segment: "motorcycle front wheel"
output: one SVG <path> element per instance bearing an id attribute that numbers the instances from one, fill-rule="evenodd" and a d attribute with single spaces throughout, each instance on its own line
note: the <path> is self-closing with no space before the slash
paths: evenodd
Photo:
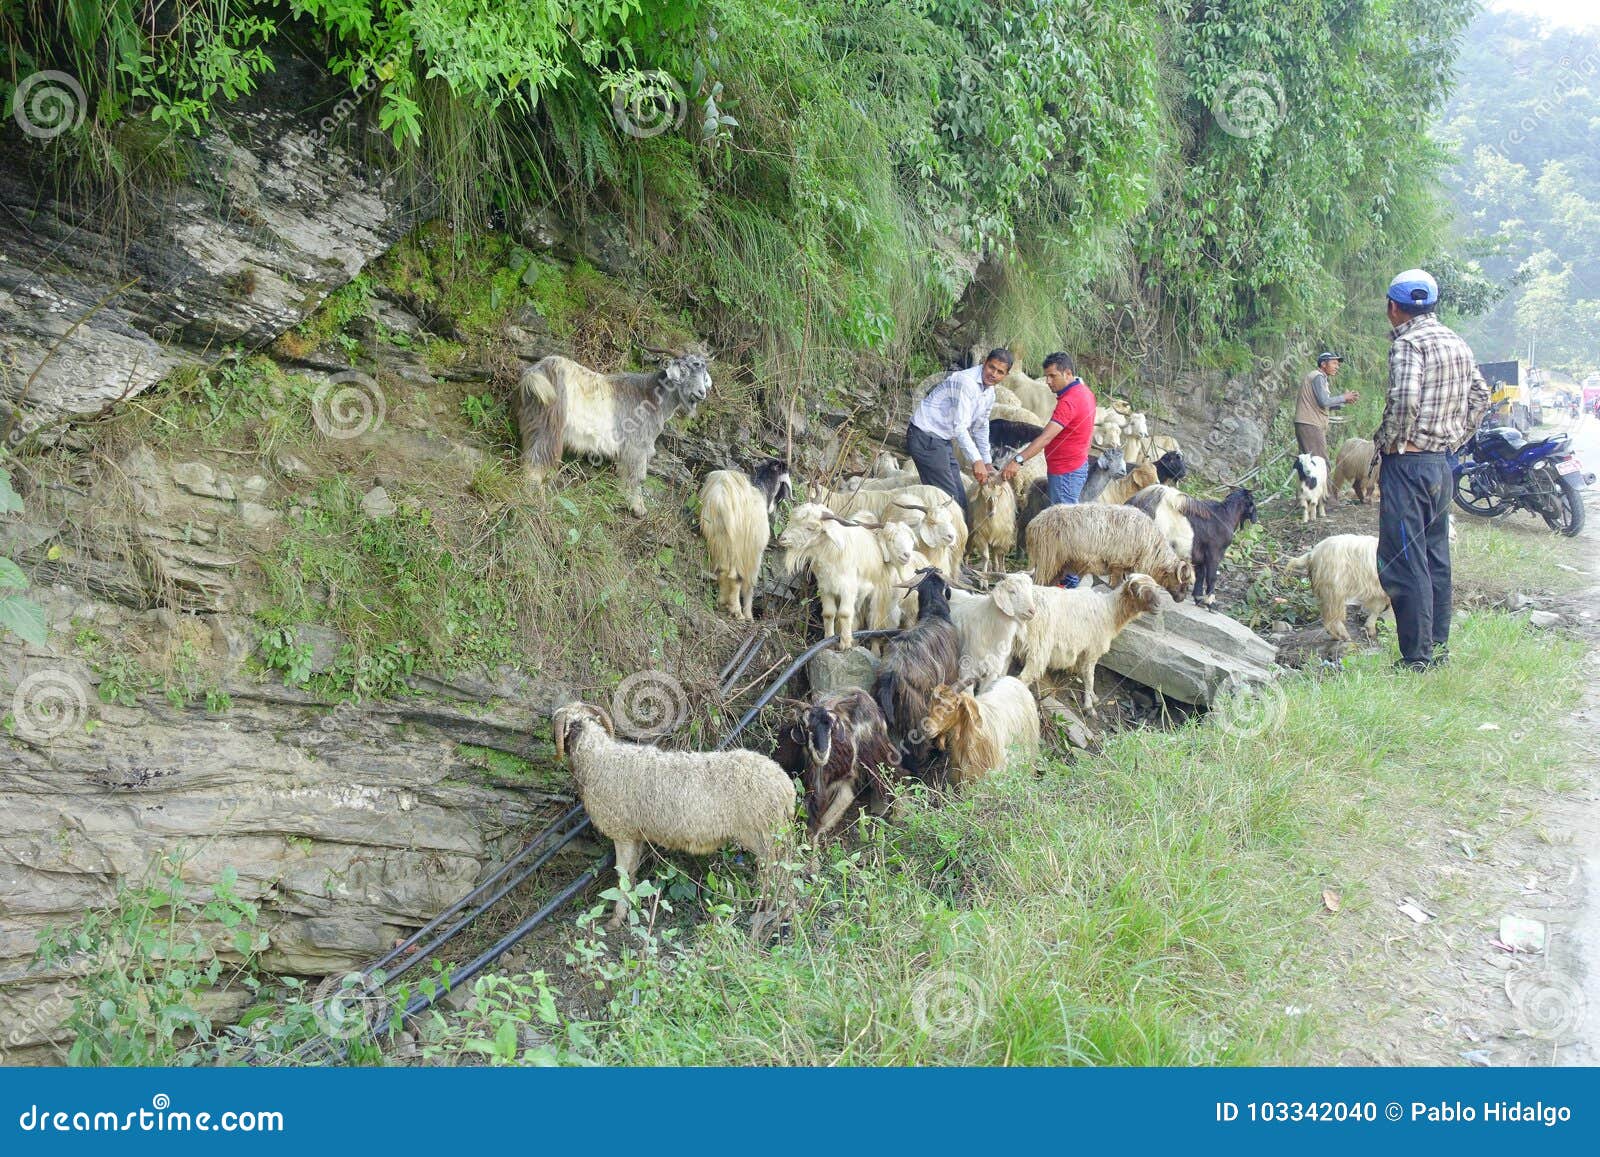
<path id="1" fill-rule="evenodd" d="M 1559 492 L 1556 498 L 1558 513 L 1540 512 L 1551 530 L 1556 531 L 1566 537 L 1575 537 L 1582 531 L 1585 515 L 1582 490 L 1575 484 L 1562 475 L 1559 480 Z"/>
<path id="2" fill-rule="evenodd" d="M 1472 489 L 1471 484 L 1474 472 L 1469 470 L 1463 472 L 1456 477 L 1456 488 L 1454 494 L 1454 502 L 1466 512 L 1484 518 L 1497 518 L 1512 512 L 1515 508 L 1514 501 L 1499 495 L 1478 494 Z"/>

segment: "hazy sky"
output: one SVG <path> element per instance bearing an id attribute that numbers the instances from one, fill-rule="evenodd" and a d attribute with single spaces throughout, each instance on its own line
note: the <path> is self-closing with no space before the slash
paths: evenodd
<path id="1" fill-rule="evenodd" d="M 1574 27 L 1600 27 L 1600 9 L 1593 0 L 1487 0 L 1487 7 L 1499 10 L 1509 10 L 1541 17 L 1550 23 Z"/>

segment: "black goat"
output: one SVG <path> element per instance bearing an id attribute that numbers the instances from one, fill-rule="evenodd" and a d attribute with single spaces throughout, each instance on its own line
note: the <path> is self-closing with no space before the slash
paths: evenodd
<path id="1" fill-rule="evenodd" d="M 888 813 L 904 771 L 880 710 L 870 694 L 858 688 L 818 694 L 797 718 L 781 729 L 779 750 L 773 758 L 803 783 L 808 832 L 815 841 L 852 825 L 863 811 L 879 817 Z"/>
<path id="2" fill-rule="evenodd" d="M 919 569 L 915 583 L 906 584 L 918 594 L 918 616 L 915 624 L 890 641 L 885 650 L 874 685 L 874 695 L 893 738 L 902 745 L 902 764 L 908 773 L 930 784 L 938 781 L 940 763 L 933 741 L 926 733 L 925 725 L 935 688 L 955 683 L 960 676 L 960 650 L 957 634 L 950 617 L 949 598 L 951 589 L 945 577 L 934 567 Z"/>
<path id="3" fill-rule="evenodd" d="M 1215 501 L 1186 495 L 1170 487 L 1158 485 L 1145 488 L 1127 503 L 1151 517 L 1176 552 L 1192 561 L 1195 573 L 1193 592 L 1195 602 L 1214 605 L 1214 589 L 1221 560 L 1243 522 L 1259 520 L 1253 496 L 1248 489 L 1238 489 Z"/>
<path id="4" fill-rule="evenodd" d="M 1156 468 L 1159 482 L 1163 484 L 1168 484 L 1184 479 L 1188 474 L 1188 467 L 1180 451 L 1175 449 L 1166 452 L 1157 459 L 1154 464 Z"/>
<path id="5" fill-rule="evenodd" d="M 1003 454 L 1028 445 L 1043 432 L 1043 426 L 1006 419 L 997 419 L 991 418 L 989 424 L 989 433 L 992 452 L 997 459 Z"/>

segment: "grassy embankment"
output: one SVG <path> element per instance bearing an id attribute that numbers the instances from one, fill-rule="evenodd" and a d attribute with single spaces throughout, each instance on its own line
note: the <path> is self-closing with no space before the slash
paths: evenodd
<path id="1" fill-rule="evenodd" d="M 1137 731 L 1114 738 L 1099 756 L 996 776 L 940 810 L 913 806 L 904 823 L 849 853 L 835 852 L 801 904 L 789 939 L 766 952 L 751 952 L 741 923 L 716 918 L 671 965 L 641 963 L 632 989 L 618 992 L 600 1042 L 611 1060 L 644 1064 L 1177 1064 L 1297 1062 L 1342 1028 L 1318 1003 L 1342 983 L 1332 941 L 1380 944 L 1380 911 L 1393 903 L 1376 882 L 1384 866 L 1412 858 L 1418 825 L 1473 829 L 1549 790 L 1570 789 L 1569 743 L 1552 722 L 1576 701 L 1582 645 L 1567 636 L 1532 633 L 1517 616 L 1478 610 L 1460 616 L 1452 667 L 1418 677 L 1393 673 L 1390 652 L 1353 656 L 1337 674 L 1292 676 L 1274 696 L 1174 732 Z M 1561 584 L 1577 577 L 1550 569 L 1552 538 L 1474 523 L 1463 527 L 1458 566 L 1472 585 L 1521 590 L 1535 576 Z M 1558 542 L 1554 553 L 1578 561 L 1573 544 Z M 1324 890 L 1335 895 L 1338 913 L 1325 911 Z"/>

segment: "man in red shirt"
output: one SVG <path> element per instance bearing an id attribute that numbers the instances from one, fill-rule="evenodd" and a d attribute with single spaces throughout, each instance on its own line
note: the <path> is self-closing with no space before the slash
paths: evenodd
<path id="1" fill-rule="evenodd" d="M 1039 436 L 1021 451 L 1017 458 L 1002 471 L 1002 480 L 1008 482 L 1016 475 L 1021 463 L 1041 453 L 1045 456 L 1048 475 L 1048 490 L 1051 503 L 1076 504 L 1088 474 L 1088 453 L 1095 423 L 1096 398 L 1076 372 L 1070 355 L 1057 351 L 1044 359 L 1044 380 L 1058 398 L 1051 418 Z M 1061 584 L 1069 588 L 1078 586 L 1078 576 L 1068 575 Z"/>

